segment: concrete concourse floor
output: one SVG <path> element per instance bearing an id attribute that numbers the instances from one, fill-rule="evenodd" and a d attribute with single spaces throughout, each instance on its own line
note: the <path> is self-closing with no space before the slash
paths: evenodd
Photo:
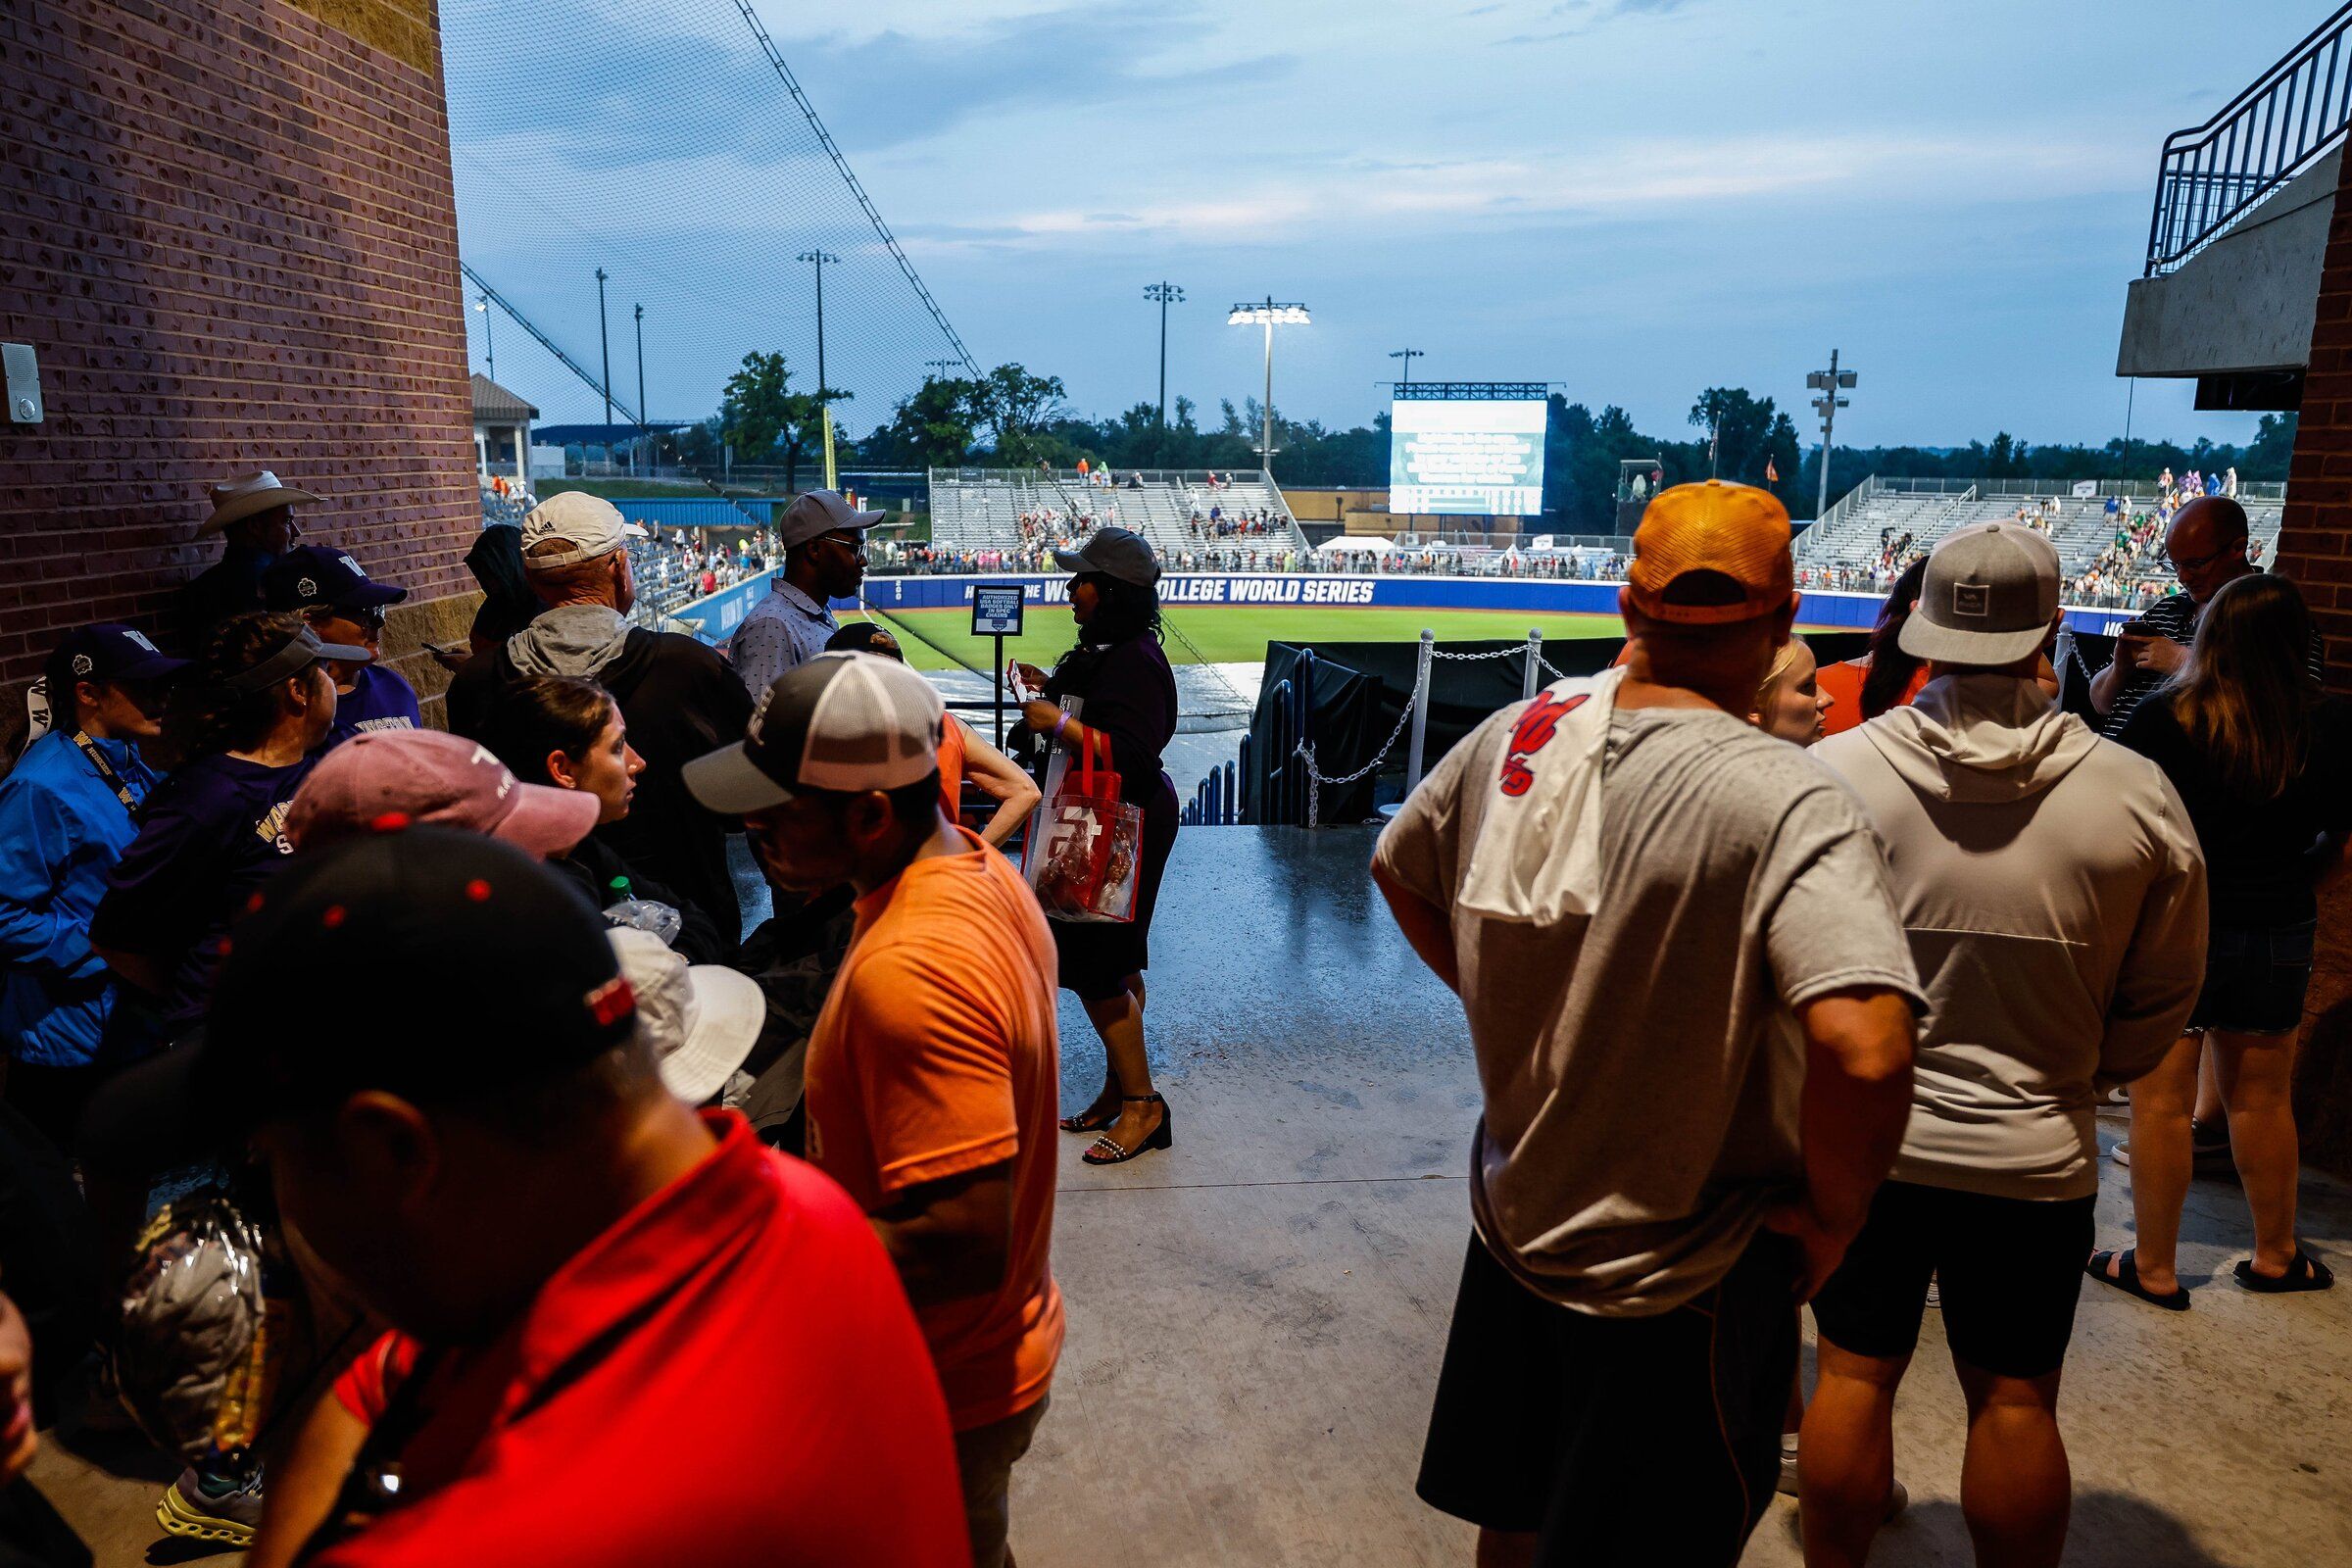
<path id="1" fill-rule="evenodd" d="M 1148 1032 L 1159 1083 L 1176 1112 L 1176 1148 L 1107 1170 L 1081 1164 L 1082 1138 L 1063 1137 L 1054 1262 L 1067 1298 L 1068 1338 L 1050 1411 L 1014 1481 L 1013 1539 L 1022 1568 L 1096 1568 L 1107 1559 L 1161 1568 L 1468 1565 L 1474 1533 L 1420 1503 L 1411 1488 L 1469 1226 L 1463 1170 L 1479 1096 L 1458 1007 L 1401 942 L 1365 876 L 1371 830 L 1215 828 L 1181 834 L 1155 924 Z M 2177 1316 L 2086 1284 L 2061 1408 L 2078 1496 L 2066 1562 L 2088 1568 L 2280 1568 L 2352 1562 L 2352 1293 L 2258 1298 L 2229 1282 L 2228 1264 L 2249 1245 L 2242 1200 L 2229 1182 L 2199 1181 L 2188 1203 L 2182 1262 L 2196 1309 Z M 1897 1465 L 1915 1504 L 1881 1535 L 1873 1563 L 1917 1568 L 1973 1561 L 1957 1504 L 1963 1422 L 1934 1311 L 1897 1410 Z M 203 1549 L 159 1543 L 153 1502 L 173 1469 L 122 1444 L 102 1464 L 67 1451 L 51 1435 L 32 1477 L 108 1565 L 186 1560 Z M 2341 1271 L 2352 1249 L 2352 1190 L 2313 1175 L 2304 1187 L 2305 1243 Z M 1063 998 L 1063 1104 L 1075 1109 L 1100 1082 L 1102 1056 L 1082 1010 Z M 1743 1557 L 1748 1568 L 1797 1564 L 1793 1503 L 1778 1498 Z M 2128 1168 L 2105 1164 L 2101 1243 L 2129 1241 Z"/>
<path id="2" fill-rule="evenodd" d="M 1475 1533 L 1420 1503 L 1411 1488 L 1468 1231 L 1464 1166 L 1479 1097 L 1458 1006 L 1408 952 L 1364 874 L 1372 831 L 1218 828 L 1181 834 L 1154 926 L 1147 1030 L 1158 1083 L 1176 1112 L 1176 1147 L 1107 1170 L 1081 1164 L 1082 1138 L 1064 1137 L 1054 1258 L 1067 1300 L 1068 1344 L 1034 1449 L 1015 1471 L 1013 1540 L 1023 1568 L 1094 1568 L 1105 1551 L 1158 1565 L 1466 1565 Z M 2352 1292 L 2261 1298 L 2228 1279 L 2251 1233 L 2234 1184 L 2201 1180 L 2187 1204 L 2181 1263 L 2196 1308 L 2176 1316 L 2085 1281 L 2061 1409 L 2077 1488 L 2068 1564 L 2180 1568 L 2352 1562 Z M 1974 1561 L 1956 1500 L 1965 1423 L 1935 1312 L 1897 1406 L 1897 1465 L 1914 1506 L 1881 1535 L 1872 1562 L 1925 1567 Z M 2304 1184 L 2305 1244 L 2341 1271 L 2352 1249 L 2352 1190 L 2314 1174 Z M 1063 999 L 1063 1105 L 1076 1109 L 1101 1080 L 1101 1050 L 1080 1008 Z M 1777 1498 L 1741 1561 L 1754 1568 L 1798 1564 L 1793 1502 Z M 2101 1245 L 2130 1242 L 2129 1167 L 2103 1162 Z M 2103 1145 L 2123 1136 L 2121 1113 L 2101 1124 Z"/>

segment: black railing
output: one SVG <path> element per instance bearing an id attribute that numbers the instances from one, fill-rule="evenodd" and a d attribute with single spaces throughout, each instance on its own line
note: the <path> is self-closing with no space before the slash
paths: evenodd
<path id="1" fill-rule="evenodd" d="M 2346 49 L 2346 32 L 2352 29 L 2352 4 L 2344 5 L 2206 123 L 2172 134 L 2163 146 L 2145 271 L 2151 277 L 2173 270 L 2281 184 L 2324 156 L 2352 123 L 2352 52 Z"/>

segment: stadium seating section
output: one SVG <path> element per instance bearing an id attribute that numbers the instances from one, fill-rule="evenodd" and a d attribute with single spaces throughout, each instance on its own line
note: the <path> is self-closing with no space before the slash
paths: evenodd
<path id="1" fill-rule="evenodd" d="M 1143 470 L 1139 489 L 1123 473 L 1117 486 L 1091 484 L 1074 472 L 937 468 L 930 471 L 933 548 L 951 552 L 1023 549 L 1022 516 L 1048 519 L 1048 531 L 1060 540 L 1074 537 L 1073 519 L 1090 515 L 1096 525 L 1116 524 L 1143 534 L 1163 557 L 1203 544 L 1190 532 L 1191 519 L 1216 509 L 1229 518 L 1258 514 L 1272 518 L 1266 534 L 1223 542 L 1302 551 L 1311 548 L 1294 520 L 1279 488 L 1264 471 L 1220 474 L 1214 487 L 1201 471 Z"/>

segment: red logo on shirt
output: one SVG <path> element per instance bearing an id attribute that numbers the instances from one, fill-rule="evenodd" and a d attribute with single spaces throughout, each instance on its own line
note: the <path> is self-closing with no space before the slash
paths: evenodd
<path id="1" fill-rule="evenodd" d="M 1524 795 L 1534 782 L 1534 774 L 1523 760 L 1544 749 L 1554 737 L 1559 720 L 1589 701 L 1588 693 L 1560 700 L 1547 693 L 1540 695 L 1523 713 L 1513 728 L 1510 746 L 1500 772 L 1500 788 L 1505 795 L 1516 797 Z"/>

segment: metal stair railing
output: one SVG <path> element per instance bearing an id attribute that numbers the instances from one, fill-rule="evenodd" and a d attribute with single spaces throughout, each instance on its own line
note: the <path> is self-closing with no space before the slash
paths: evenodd
<path id="1" fill-rule="evenodd" d="M 2144 274 L 2151 277 L 2171 271 L 2271 193 L 2326 154 L 2352 125 L 2352 53 L 2346 50 L 2346 33 L 2352 30 L 2352 2 L 2336 11 L 2204 124 L 2175 132 L 2164 143 Z"/>

